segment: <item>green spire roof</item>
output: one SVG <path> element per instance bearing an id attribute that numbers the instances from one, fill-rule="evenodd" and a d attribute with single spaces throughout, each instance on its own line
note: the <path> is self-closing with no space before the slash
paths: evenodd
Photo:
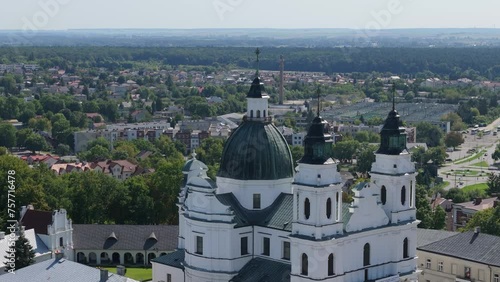
<path id="1" fill-rule="evenodd" d="M 406 150 L 406 144 L 407 136 L 399 115 L 393 105 L 393 110 L 389 114 L 381 131 L 381 142 L 380 147 L 377 152 L 379 154 L 396 155 L 400 154 Z"/>
<path id="2" fill-rule="evenodd" d="M 324 164 L 331 156 L 332 152 L 333 140 L 331 135 L 326 133 L 326 127 L 327 122 L 318 115 L 313 121 L 309 129 L 304 141 L 304 155 L 298 163 L 315 164 Z"/>
<path id="3" fill-rule="evenodd" d="M 265 93 L 264 84 L 259 80 L 261 79 L 257 76 L 253 81 L 251 85 L 251 87 L 247 95 L 247 98 L 263 98 L 261 97 L 268 95 Z"/>

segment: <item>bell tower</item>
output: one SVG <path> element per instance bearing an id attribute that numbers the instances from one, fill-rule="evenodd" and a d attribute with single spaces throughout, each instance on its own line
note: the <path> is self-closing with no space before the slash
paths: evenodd
<path id="1" fill-rule="evenodd" d="M 401 221 L 408 221 L 416 219 L 415 197 L 416 175 L 415 165 L 411 160 L 411 156 L 406 147 L 406 134 L 398 113 L 395 108 L 394 96 L 395 90 L 393 86 L 393 106 L 380 133 L 381 139 L 380 147 L 376 153 L 376 161 L 372 164 L 371 175 L 372 183 L 379 191 L 379 199 L 385 212 L 391 223 L 395 224 Z"/>
<path id="2" fill-rule="evenodd" d="M 292 281 L 300 281 L 324 279 L 333 275 L 335 267 L 333 260 L 334 254 L 329 252 L 335 243 L 332 239 L 343 234 L 342 203 L 342 181 L 337 168 L 337 163 L 330 157 L 332 153 L 333 139 L 331 135 L 327 133 L 325 127 L 327 122 L 320 117 L 318 105 L 318 114 L 309 129 L 304 142 L 304 155 L 299 162 L 293 188 L 293 221 L 291 238 L 292 244 L 291 248 L 292 258 Z M 317 264 L 317 269 L 313 272 L 307 271 L 305 266 L 311 258 L 317 256 L 317 252 L 324 252 L 325 262 Z M 318 103 L 319 101 L 319 89 L 318 91 Z M 336 260 L 337 264 L 341 262 Z M 337 269 L 341 268 L 337 265 Z"/>

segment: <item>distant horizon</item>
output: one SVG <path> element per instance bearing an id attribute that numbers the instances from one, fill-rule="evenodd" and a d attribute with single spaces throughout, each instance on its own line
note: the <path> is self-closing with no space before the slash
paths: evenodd
<path id="1" fill-rule="evenodd" d="M 27 0 L 20 2 L 10 2 L 5 5 L 6 10 L 0 23 L 0 30 L 45 30 L 146 29 L 239 29 L 243 28 L 290 29 L 316 29 L 331 28 L 360 30 L 440 28 L 495 28 L 500 22 L 497 12 L 500 8 L 500 2 L 481 0 L 473 2 L 462 0 L 361 0 L 355 1 L 319 0 L 308 2 L 301 0 L 275 0 L 271 1 L 261 0 L 186 0 L 180 1 L 148 0 L 144 1 L 92 0 L 83 1 L 71 0 Z"/>
<path id="2" fill-rule="evenodd" d="M 284 28 L 262 27 L 253 28 L 251 27 L 221 27 L 207 28 L 201 27 L 183 28 L 145 27 L 146 28 L 138 27 L 122 27 L 116 28 L 112 27 L 88 28 L 79 28 L 57 29 L 45 29 L 35 30 L 35 32 L 60 31 L 99 30 L 188 30 L 186 31 L 193 30 L 357 30 L 380 31 L 405 30 L 500 30 L 500 25 L 497 29 L 497 27 L 412 27 L 371 29 L 344 27 L 346 28 L 334 28 L 316 27 L 294 28 Z M 0 29 L 0 31 L 26 31 L 23 29 Z"/>

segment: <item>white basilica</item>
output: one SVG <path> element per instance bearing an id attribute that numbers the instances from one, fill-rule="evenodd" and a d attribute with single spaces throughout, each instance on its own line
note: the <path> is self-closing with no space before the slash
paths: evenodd
<path id="1" fill-rule="evenodd" d="M 357 185 L 354 189 L 354 202 L 342 203 L 342 181 L 337 169 L 337 162 L 331 159 L 333 137 L 325 132 L 325 121 L 318 115 L 314 120 L 305 139 L 305 153 L 295 169 L 286 140 L 274 125 L 268 111 L 268 97 L 258 76 L 253 82 L 247 97 L 247 112 L 241 124 L 226 142 L 216 183 L 206 176 L 207 167 L 194 157 L 185 164 L 183 171 L 185 178 L 179 197 L 179 234 L 177 251 L 153 260 L 153 282 L 257 281 L 336 281 L 416 281 L 417 260 L 416 255 L 416 235 L 417 225 L 415 203 L 415 167 L 406 148 L 406 134 L 395 108 L 390 112 L 381 133 L 381 144 L 371 170 L 371 181 Z"/>

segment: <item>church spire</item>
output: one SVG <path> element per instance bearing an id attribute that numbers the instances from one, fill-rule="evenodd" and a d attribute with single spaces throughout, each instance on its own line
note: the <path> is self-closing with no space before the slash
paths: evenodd
<path id="1" fill-rule="evenodd" d="M 398 155 L 406 150 L 406 139 L 407 135 L 405 129 L 402 125 L 402 121 L 400 120 L 400 116 L 397 112 L 395 106 L 395 85 L 393 82 L 392 93 L 393 95 L 392 108 L 384 124 L 380 134 L 381 140 L 380 147 L 377 152 L 379 154 L 394 155 Z"/>
<path id="2" fill-rule="evenodd" d="M 331 156 L 332 152 L 333 140 L 331 135 L 327 133 L 326 126 L 327 122 L 320 117 L 320 100 L 321 90 L 318 86 L 317 93 L 318 104 L 317 113 L 317 117 L 313 119 L 312 123 L 304 140 L 304 156 L 300 159 L 299 163 L 314 164 L 324 164 Z"/>
<path id="3" fill-rule="evenodd" d="M 395 111 L 395 98 L 396 88 L 395 83 L 393 83 L 392 88 L 392 97 L 393 95 L 392 99 L 393 97 L 392 102 L 392 110 Z"/>
<path id="4" fill-rule="evenodd" d="M 317 115 L 319 118 L 320 114 L 320 109 L 321 111 L 320 107 L 321 103 L 320 105 L 320 98 L 321 90 L 319 85 L 318 84 L 317 91 L 317 100 L 318 104 L 317 109 Z"/>
<path id="5" fill-rule="evenodd" d="M 260 49 L 258 48 L 257 47 L 255 51 L 256 57 L 256 77 L 259 77 L 260 59 L 259 61 L 260 52 Z"/>

